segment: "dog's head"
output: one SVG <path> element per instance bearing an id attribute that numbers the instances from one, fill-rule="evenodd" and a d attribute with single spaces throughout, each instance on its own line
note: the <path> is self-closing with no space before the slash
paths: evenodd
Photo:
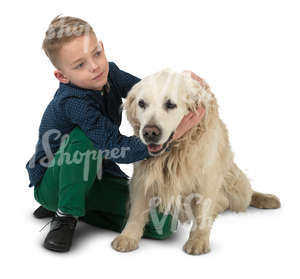
<path id="1" fill-rule="evenodd" d="M 128 94 L 126 101 L 123 105 L 126 111 L 128 120 L 133 127 L 135 135 L 139 137 L 148 147 L 149 153 L 153 156 L 158 155 L 165 151 L 176 129 L 183 117 L 191 111 L 195 111 L 200 104 L 207 110 L 211 95 L 207 84 L 203 84 L 191 78 L 190 74 L 186 73 L 177 73 L 167 68 L 159 72 L 149 76 L 143 79 L 132 87 Z M 205 115 L 202 121 L 205 121 Z"/>

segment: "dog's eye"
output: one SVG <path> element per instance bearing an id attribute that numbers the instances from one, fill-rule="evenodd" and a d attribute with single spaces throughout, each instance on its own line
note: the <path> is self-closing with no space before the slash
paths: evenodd
<path id="1" fill-rule="evenodd" d="M 146 107 L 146 105 L 144 101 L 145 100 L 140 100 L 138 103 L 139 107 L 144 108 Z"/>
<path id="2" fill-rule="evenodd" d="M 169 99 L 165 104 L 165 107 L 168 109 L 173 109 L 177 107 L 177 105 L 172 103 Z"/>

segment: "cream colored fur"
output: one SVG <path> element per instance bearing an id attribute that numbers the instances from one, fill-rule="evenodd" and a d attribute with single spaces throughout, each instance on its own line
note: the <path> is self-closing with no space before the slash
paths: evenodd
<path id="1" fill-rule="evenodd" d="M 130 184 L 130 210 L 128 222 L 121 234 L 112 243 L 112 247 L 119 251 L 130 251 L 136 249 L 143 234 L 145 225 L 149 220 L 150 200 L 154 197 L 160 197 L 159 209 L 163 212 L 179 213 L 179 221 L 184 222 L 194 222 L 189 237 L 183 249 L 190 254 L 201 254 L 209 251 L 209 236 L 212 223 L 217 214 L 227 209 L 237 212 L 245 211 L 249 205 L 260 208 L 280 208 L 280 200 L 275 196 L 254 192 L 251 188 L 248 178 L 235 164 L 230 146 L 226 127 L 219 117 L 217 103 L 214 95 L 207 84 L 202 85 L 187 75 L 176 73 L 167 68 L 160 72 L 145 78 L 134 86 L 129 93 L 124 106 L 129 121 L 133 127 L 135 135 L 140 137 L 144 141 L 141 131 L 147 123 L 157 124 L 162 128 L 163 134 L 161 143 L 165 142 L 172 132 L 178 125 L 183 116 L 190 111 L 195 111 L 200 104 L 205 107 L 206 113 L 200 124 L 193 128 L 170 146 L 170 150 L 152 158 L 134 163 L 133 175 Z M 162 103 L 170 97 L 177 105 L 176 109 L 165 111 Z M 147 109 L 142 109 L 137 105 L 140 98 L 146 99 L 148 105 Z M 189 200 L 193 193 L 197 199 Z M 188 210 L 189 206 L 192 211 L 192 216 Z"/>

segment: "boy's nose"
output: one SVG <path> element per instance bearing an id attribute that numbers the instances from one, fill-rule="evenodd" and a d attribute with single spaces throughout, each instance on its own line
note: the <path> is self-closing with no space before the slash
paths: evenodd
<path id="1" fill-rule="evenodd" d="M 96 63 L 92 62 L 91 62 L 89 67 L 91 72 L 94 72 L 98 67 L 98 65 Z"/>

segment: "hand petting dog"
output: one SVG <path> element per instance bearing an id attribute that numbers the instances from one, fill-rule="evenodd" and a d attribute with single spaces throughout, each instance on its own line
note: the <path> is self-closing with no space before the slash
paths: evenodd
<path id="1" fill-rule="evenodd" d="M 196 112 L 191 112 L 184 116 L 176 130 L 172 138 L 171 142 L 181 137 L 182 136 L 189 130 L 198 124 L 202 119 L 205 114 L 205 109 L 201 105 L 197 110 Z M 190 73 L 191 77 L 195 80 L 199 82 L 202 86 L 206 86 L 206 82 L 201 78 L 194 73 L 190 71 L 184 71 L 184 73 Z"/>

